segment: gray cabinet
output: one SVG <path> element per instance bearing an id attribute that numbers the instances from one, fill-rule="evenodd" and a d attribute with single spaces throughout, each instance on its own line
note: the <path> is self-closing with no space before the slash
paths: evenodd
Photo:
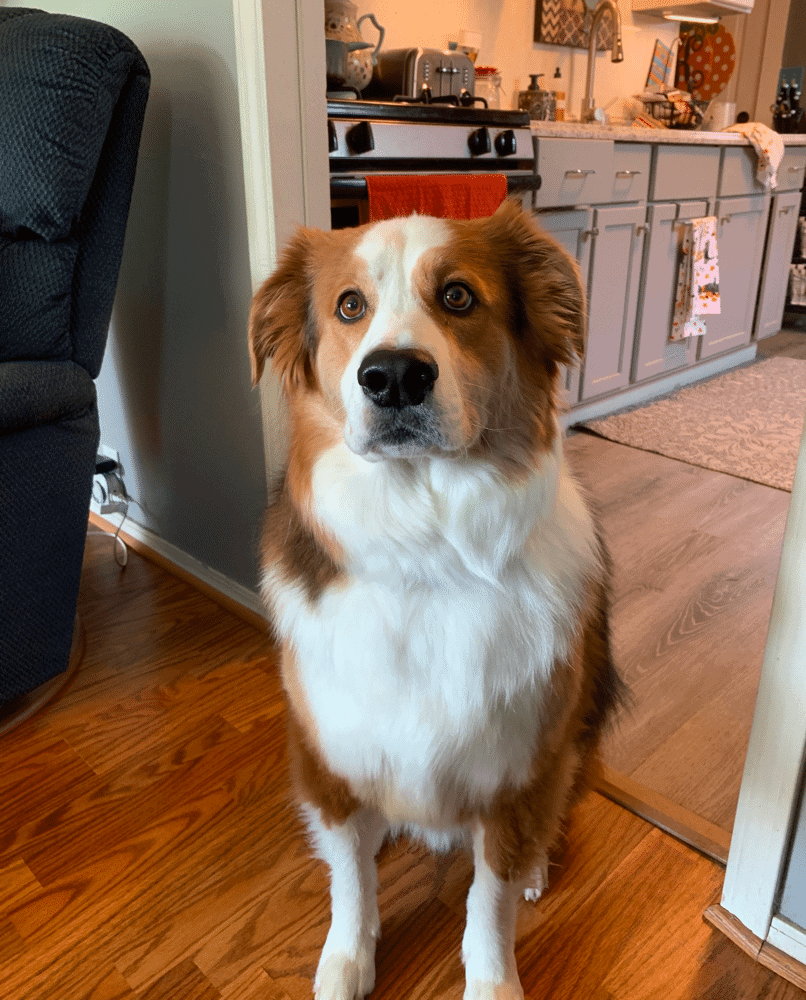
<path id="1" fill-rule="evenodd" d="M 615 206 L 594 209 L 593 230 L 591 237 L 587 344 L 582 365 L 581 399 L 587 399 L 625 387 L 629 384 L 636 325 L 637 305 L 644 240 L 646 207 L 640 205 L 631 207 Z"/>
<path id="2" fill-rule="evenodd" d="M 774 195 L 772 202 L 755 325 L 755 338 L 760 339 L 773 335 L 780 330 L 785 306 L 788 272 L 783 263 L 791 259 L 796 233 L 801 194 L 796 190 Z"/>
<path id="3" fill-rule="evenodd" d="M 676 342 L 669 341 L 675 302 L 683 224 L 693 218 L 708 216 L 709 205 L 705 200 L 650 204 L 647 215 L 648 230 L 646 258 L 643 279 L 633 377 L 636 382 L 679 369 L 695 360 L 697 345 L 693 338 Z"/>
<path id="4" fill-rule="evenodd" d="M 557 241 L 578 263 L 583 287 L 587 290 L 589 277 L 590 251 L 590 238 L 593 225 L 593 212 L 589 207 L 572 210 L 541 211 L 536 214 L 539 225 L 553 236 Z M 561 377 L 566 393 L 566 402 L 570 405 L 578 401 L 580 380 L 579 365 L 565 371 Z"/>
<path id="5" fill-rule="evenodd" d="M 707 333 L 699 340 L 698 361 L 750 344 L 751 339 L 770 199 L 768 195 L 721 198 L 717 203 L 720 291 L 721 314 L 706 316 Z"/>

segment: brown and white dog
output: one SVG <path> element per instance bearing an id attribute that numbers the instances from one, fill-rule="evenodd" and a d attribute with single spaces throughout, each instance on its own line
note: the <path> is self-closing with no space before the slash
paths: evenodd
<path id="1" fill-rule="evenodd" d="M 601 731 L 619 701 L 620 685 L 609 651 L 607 563 L 591 514 L 564 462 L 557 412 L 557 373 L 583 346 L 585 303 L 575 264 L 511 202 L 492 217 L 467 222 L 413 216 L 330 233 L 301 229 L 251 304 L 250 343 L 255 383 L 271 357 L 290 401 L 291 433 L 288 469 L 268 511 L 262 543 L 263 591 L 282 649 L 282 671 L 289 704 L 291 753 L 297 792 L 317 851 L 331 868 L 332 920 L 313 987 L 319 1000 L 355 1000 L 373 989 L 375 943 L 380 931 L 375 856 L 389 830 L 404 830 L 441 849 L 463 839 L 472 844 L 475 868 L 463 941 L 467 1000 L 514 1000 L 523 996 L 514 959 L 517 898 L 536 899 L 547 885 L 548 853 L 595 757 Z"/>

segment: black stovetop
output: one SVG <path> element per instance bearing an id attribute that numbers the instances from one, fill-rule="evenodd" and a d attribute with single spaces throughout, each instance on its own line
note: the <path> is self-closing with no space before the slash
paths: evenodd
<path id="1" fill-rule="evenodd" d="M 373 121 L 392 121 L 438 123 L 474 124 L 480 126 L 530 126 L 529 114 L 524 111 L 491 109 L 476 105 L 466 107 L 437 103 L 413 103 L 354 100 L 327 100 L 328 117 L 335 119 L 361 119 Z"/>

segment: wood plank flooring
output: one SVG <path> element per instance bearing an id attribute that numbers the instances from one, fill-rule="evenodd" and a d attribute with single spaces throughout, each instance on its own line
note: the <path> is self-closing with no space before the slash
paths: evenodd
<path id="1" fill-rule="evenodd" d="M 89 536 L 79 603 L 87 650 L 76 680 L 55 704 L 0 740 L 0 997 L 14 1000 L 306 1000 L 329 919 L 325 867 L 312 860 L 289 796 L 284 745 L 284 713 L 273 651 L 266 636 L 134 552 L 123 571 L 114 562 L 109 537 Z M 517 957 L 528 999 L 560 1000 L 794 1000 L 805 995 L 761 967 L 701 920 L 705 908 L 718 900 L 723 876 L 720 867 L 598 795 L 591 794 L 575 813 L 548 894 L 536 905 L 521 905 Z M 463 988 L 459 951 L 471 865 L 461 852 L 438 858 L 402 841 L 384 848 L 380 863 L 382 937 L 378 952 L 377 1000 L 460 1000 Z"/>
<path id="2" fill-rule="evenodd" d="M 732 829 L 759 680 L 790 494 L 581 433 L 570 436 L 566 444 L 571 463 L 600 508 L 605 532 L 615 563 L 614 642 L 616 661 L 632 689 L 635 702 L 607 743 L 605 758 L 609 766 L 728 831 Z M 792 328 L 760 344 L 760 354 L 806 358 L 806 335 Z"/>

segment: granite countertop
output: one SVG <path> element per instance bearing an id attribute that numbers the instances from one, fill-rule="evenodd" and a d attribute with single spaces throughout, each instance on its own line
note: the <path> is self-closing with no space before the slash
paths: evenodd
<path id="1" fill-rule="evenodd" d="M 653 129 L 623 125 L 615 125 L 592 123 L 531 121 L 532 134 L 538 137 L 585 138 L 621 141 L 673 144 L 720 145 L 746 145 L 750 142 L 741 134 L 728 132 L 715 132 L 679 129 Z M 780 135 L 786 145 L 806 146 L 806 135 Z"/>

